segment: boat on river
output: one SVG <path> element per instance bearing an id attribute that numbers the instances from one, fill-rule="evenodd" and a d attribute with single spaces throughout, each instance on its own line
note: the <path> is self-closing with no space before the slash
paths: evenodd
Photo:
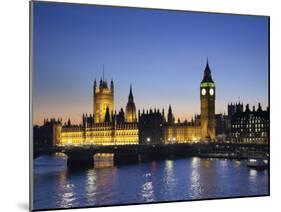
<path id="1" fill-rule="evenodd" d="M 250 168 L 253 168 L 259 170 L 267 169 L 269 165 L 268 158 L 249 158 L 247 162 L 247 166 Z"/>

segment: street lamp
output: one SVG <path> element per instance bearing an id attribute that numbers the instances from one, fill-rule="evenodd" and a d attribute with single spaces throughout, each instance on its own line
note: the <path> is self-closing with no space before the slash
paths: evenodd
<path id="1" fill-rule="evenodd" d="M 146 141 L 149 143 L 151 140 L 151 138 L 149 137 L 147 137 Z"/>

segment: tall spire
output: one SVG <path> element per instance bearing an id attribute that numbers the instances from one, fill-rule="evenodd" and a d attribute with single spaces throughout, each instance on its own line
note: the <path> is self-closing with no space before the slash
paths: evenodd
<path id="1" fill-rule="evenodd" d="M 211 70 L 209 66 L 208 60 L 208 56 L 207 58 L 206 65 L 204 72 L 204 76 L 202 82 L 213 82 L 211 74 Z"/>
<path id="2" fill-rule="evenodd" d="M 173 124 L 174 121 L 172 120 L 174 119 L 172 111 L 171 105 L 169 105 L 168 113 L 167 117 L 168 121 L 169 124 Z"/>
<path id="3" fill-rule="evenodd" d="M 128 102 L 126 106 L 126 122 L 136 122 L 137 118 L 136 113 L 136 108 L 133 97 L 132 89 L 132 85 L 130 83 L 130 90 L 128 98 Z"/>
<path id="4" fill-rule="evenodd" d="M 96 87 L 96 79 L 95 78 L 93 85 L 93 89 L 95 93 Z"/>
<path id="5" fill-rule="evenodd" d="M 130 87 L 129 96 L 132 96 L 133 98 L 132 89 L 132 84 L 130 84 Z"/>
<path id="6" fill-rule="evenodd" d="M 103 72 L 102 79 L 104 82 L 104 63 L 103 66 Z"/>
<path id="7" fill-rule="evenodd" d="M 133 97 L 132 88 L 132 84 L 130 84 L 130 89 L 129 93 L 128 102 L 134 102 Z"/>
<path id="8" fill-rule="evenodd" d="M 206 67 L 205 68 L 204 75 L 211 75 L 211 72 L 208 61 L 208 57 L 207 55 Z"/>
<path id="9" fill-rule="evenodd" d="M 111 80 L 110 85 L 112 92 L 114 88 L 114 84 L 112 79 Z"/>
<path id="10" fill-rule="evenodd" d="M 102 75 L 100 79 L 100 88 L 108 88 L 107 81 L 105 79 L 104 68 L 104 64 L 102 70 Z"/>

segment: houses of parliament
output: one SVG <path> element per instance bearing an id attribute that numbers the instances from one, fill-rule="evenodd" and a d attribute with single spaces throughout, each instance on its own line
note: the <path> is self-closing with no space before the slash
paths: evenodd
<path id="1" fill-rule="evenodd" d="M 132 86 L 130 86 L 127 104 L 125 110 L 122 108 L 117 112 L 114 107 L 114 82 L 112 81 L 108 84 L 104 77 L 97 83 L 96 79 L 93 83 L 93 114 L 83 114 L 81 125 L 73 125 L 70 120 L 62 125 L 62 119 L 53 120 L 52 135 L 53 145 L 124 145 L 129 144 L 180 143 L 214 141 L 216 136 L 215 131 L 215 84 L 212 78 L 208 60 L 204 72 L 203 79 L 200 84 L 199 91 L 201 107 L 200 110 L 201 114 L 196 116 L 190 121 L 176 122 L 170 105 L 166 116 L 164 109 L 156 109 L 142 110 L 137 112 L 133 94 Z"/>

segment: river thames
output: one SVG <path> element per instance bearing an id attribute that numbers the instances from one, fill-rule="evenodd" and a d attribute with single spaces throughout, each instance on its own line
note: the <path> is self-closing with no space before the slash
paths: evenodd
<path id="1" fill-rule="evenodd" d="M 259 195 L 268 195 L 268 170 L 258 171 L 247 167 L 245 161 L 220 159 L 210 159 L 193 157 L 171 160 L 161 160 L 149 162 L 103 168 L 90 168 L 79 170 L 72 170 L 67 168 L 66 157 L 59 155 L 42 156 L 34 160 L 34 209 L 63 208 L 95 206 L 155 202 L 217 198 Z"/>

